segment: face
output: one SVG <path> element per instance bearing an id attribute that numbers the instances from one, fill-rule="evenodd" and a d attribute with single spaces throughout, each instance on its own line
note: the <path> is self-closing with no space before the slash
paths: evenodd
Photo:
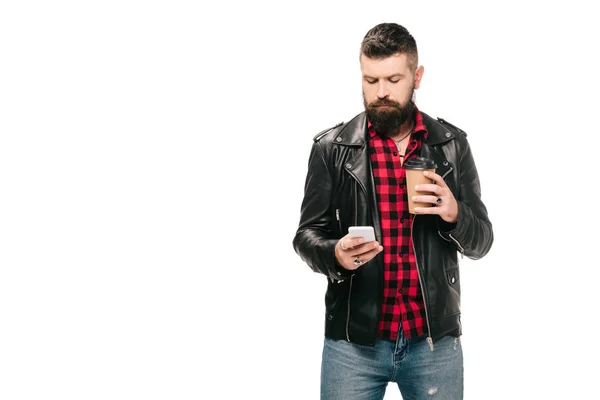
<path id="1" fill-rule="evenodd" d="M 399 128 L 410 116 L 414 107 L 413 98 L 414 90 L 419 88 L 424 69 L 421 65 L 413 72 L 409 67 L 407 54 L 399 54 L 381 59 L 372 59 L 362 55 L 360 59 L 362 76 L 363 99 L 368 119 L 378 133 L 392 136 L 398 133 Z"/>

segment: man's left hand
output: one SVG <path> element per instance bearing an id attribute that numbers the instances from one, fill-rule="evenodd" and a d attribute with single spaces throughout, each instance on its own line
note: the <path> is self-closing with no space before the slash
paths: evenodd
<path id="1" fill-rule="evenodd" d="M 432 184 L 421 184 L 416 186 L 416 190 L 420 192 L 430 192 L 430 195 L 423 195 L 413 196 L 413 201 L 428 203 L 432 203 L 434 207 L 415 207 L 416 214 L 437 214 L 445 221 L 449 223 L 453 223 L 457 221 L 458 215 L 458 204 L 452 192 L 439 174 L 423 171 L 425 176 L 434 181 Z"/>

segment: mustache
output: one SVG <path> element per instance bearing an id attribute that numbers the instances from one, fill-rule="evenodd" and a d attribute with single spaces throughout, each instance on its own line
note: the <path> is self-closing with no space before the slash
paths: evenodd
<path id="1" fill-rule="evenodd" d="M 374 107 L 385 106 L 389 106 L 397 108 L 401 108 L 401 106 L 398 102 L 391 100 L 383 99 L 379 99 L 375 101 L 374 101 L 369 104 L 368 105 L 369 108 Z"/>

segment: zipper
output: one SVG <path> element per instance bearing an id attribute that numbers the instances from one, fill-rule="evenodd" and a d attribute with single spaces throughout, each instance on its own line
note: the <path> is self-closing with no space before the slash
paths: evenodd
<path id="1" fill-rule="evenodd" d="M 340 217 L 340 209 L 336 209 L 335 211 L 336 217 L 337 222 L 338 220 L 338 225 L 340 232 L 340 233 L 343 237 L 341 222 Z"/>
<path id="2" fill-rule="evenodd" d="M 350 279 L 350 284 L 348 298 L 347 312 L 346 331 L 346 337 L 348 342 L 350 342 L 349 332 L 349 328 L 350 308 L 350 302 L 352 289 L 353 277 L 355 275 L 352 275 Z"/>
<path id="3" fill-rule="evenodd" d="M 464 250 L 463 246 L 459 243 L 457 239 L 452 236 L 452 234 L 449 234 L 449 236 L 454 242 L 457 246 L 458 247 L 461 254 L 461 259 L 465 258 L 464 257 Z M 453 169 L 451 166 L 444 174 L 441 178 L 445 178 Z"/>
<path id="4" fill-rule="evenodd" d="M 431 332 L 429 320 L 427 302 L 426 297 L 423 285 L 423 280 L 421 276 L 416 249 L 414 244 L 413 235 L 413 230 L 414 220 L 416 219 L 416 215 L 412 218 L 411 227 L 411 238 L 413 250 L 415 257 L 415 261 L 420 285 L 425 307 L 425 314 L 428 332 L 428 336 L 426 340 L 429 345 L 431 351 L 434 351 L 434 347 L 431 335 Z"/>
<path id="5" fill-rule="evenodd" d="M 348 297 L 347 313 L 346 330 L 346 337 L 348 342 L 350 342 L 349 331 L 349 327 L 350 311 L 351 309 L 350 304 L 352 289 L 353 280 L 354 274 L 352 274 L 350 278 L 350 283 Z M 354 211 L 354 221 L 355 225 L 358 225 L 358 213 L 357 209 L 358 205 L 358 191 L 357 193 L 358 187 L 355 180 L 354 190 L 355 188 L 355 193 L 354 200 L 355 198 L 354 206 L 355 204 Z"/>
<path id="6" fill-rule="evenodd" d="M 464 257 L 464 249 L 458 241 L 458 240 L 453 237 L 452 234 L 449 234 L 449 236 L 454 242 L 457 246 L 458 247 L 461 254 L 461 259 L 465 258 Z"/>
<path id="7" fill-rule="evenodd" d="M 445 175 L 442 175 L 442 178 L 445 178 L 453 169 L 452 167 L 448 167 L 450 168 L 443 174 Z"/>
<path id="8" fill-rule="evenodd" d="M 354 209 L 355 215 L 354 213 L 355 225 L 358 225 L 358 202 L 358 190 L 357 183 L 355 180 L 355 192 L 354 201 L 355 199 Z"/>

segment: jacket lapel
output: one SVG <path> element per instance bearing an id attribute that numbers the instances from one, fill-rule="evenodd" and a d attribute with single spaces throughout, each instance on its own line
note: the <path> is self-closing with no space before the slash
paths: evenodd
<path id="1" fill-rule="evenodd" d="M 437 164 L 436 173 L 441 176 L 444 177 L 454 169 L 441 151 L 437 149 L 439 145 L 454 139 L 455 134 L 451 132 L 434 119 L 425 113 L 421 112 L 423 116 L 423 121 L 427 129 L 428 135 L 427 141 L 422 144 L 421 156 L 431 159 Z"/>
<path id="2" fill-rule="evenodd" d="M 366 138 L 367 132 L 367 122 L 366 115 L 363 111 L 352 120 L 338 133 L 334 139 L 334 143 L 344 146 L 359 148 L 357 152 L 348 160 L 344 166 L 345 170 L 358 181 L 365 193 L 368 193 L 367 189 L 370 181 L 371 172 Z"/>

